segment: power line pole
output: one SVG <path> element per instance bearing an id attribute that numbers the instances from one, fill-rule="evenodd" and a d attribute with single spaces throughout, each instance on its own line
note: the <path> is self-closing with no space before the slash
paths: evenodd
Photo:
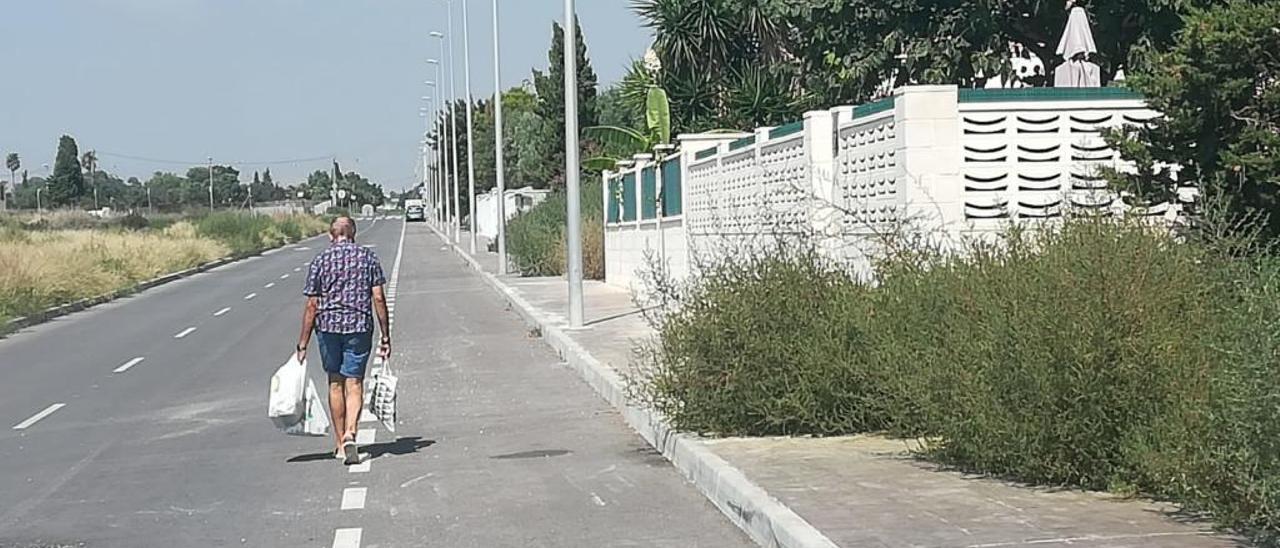
<path id="1" fill-rule="evenodd" d="M 496 157 L 495 161 L 496 175 L 496 184 L 498 192 L 497 209 L 497 215 L 498 225 L 497 229 L 498 267 L 498 275 L 505 275 L 507 271 L 507 262 L 505 232 L 505 197 L 504 150 L 503 112 L 501 78 L 500 32 L 498 0 L 492 0 L 493 19 L 495 106 L 495 123 Z"/>
<path id="2" fill-rule="evenodd" d="M 568 271 L 569 322 L 571 328 L 582 328 L 584 313 L 580 197 L 578 94 L 576 44 L 576 21 L 574 0 L 565 0 L 565 98 L 566 164 Z"/>
<path id="3" fill-rule="evenodd" d="M 213 161 L 212 157 L 208 157 L 208 174 L 209 178 L 208 187 L 210 209 L 211 213 L 214 209 L 214 198 L 213 175 L 214 174 L 213 167 Z"/>

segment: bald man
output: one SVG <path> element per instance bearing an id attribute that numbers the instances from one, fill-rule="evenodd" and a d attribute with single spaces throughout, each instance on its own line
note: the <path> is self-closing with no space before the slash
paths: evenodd
<path id="1" fill-rule="evenodd" d="M 391 343 L 388 314 L 384 289 L 386 278 L 377 256 L 371 249 L 355 244 L 356 224 L 349 217 L 338 217 L 330 227 L 330 245 L 312 260 L 304 288 L 306 300 L 300 337 L 296 350 L 300 361 L 304 359 L 313 331 L 317 337 L 323 367 L 328 375 L 331 412 L 337 446 L 334 456 L 347 464 L 359 463 L 356 432 L 363 401 L 362 383 L 373 344 L 375 316 L 382 335 L 377 352 L 384 359 L 389 356 Z"/>

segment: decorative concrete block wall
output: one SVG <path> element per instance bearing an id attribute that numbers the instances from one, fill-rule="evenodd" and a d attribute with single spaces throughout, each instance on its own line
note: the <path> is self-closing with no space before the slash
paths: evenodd
<path id="1" fill-rule="evenodd" d="M 647 254 L 660 253 L 674 276 L 688 275 L 697 258 L 754 246 L 773 245 L 792 237 L 811 238 L 822 252 L 870 276 L 871 258 L 883 251 L 884 238 L 901 230 L 915 230 L 948 245 L 968 236 L 995 233 L 1015 221 L 1036 222 L 1061 216 L 1065 208 L 1100 210 L 1120 205 L 1099 174 L 1100 167 L 1127 168 L 1101 139 L 1103 128 L 1145 123 L 1158 116 L 1134 93 L 1122 88 L 1044 88 L 961 90 L 954 86 L 910 86 L 872 103 L 807 113 L 802 121 L 747 133 L 681 135 L 679 151 L 658 166 L 651 156 L 637 156 L 633 165 L 605 176 L 607 282 L 632 286 Z M 679 195 L 681 208 L 673 215 L 664 203 Z M 1167 206 L 1152 213 L 1170 214 Z"/>

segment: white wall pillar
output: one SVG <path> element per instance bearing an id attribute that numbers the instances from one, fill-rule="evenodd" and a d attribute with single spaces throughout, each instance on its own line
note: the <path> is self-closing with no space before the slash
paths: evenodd
<path id="1" fill-rule="evenodd" d="M 961 132 L 957 86 L 951 85 L 913 86 L 898 89 L 895 94 L 895 115 L 902 156 L 901 161 L 905 174 L 902 191 L 906 210 L 903 212 L 909 228 L 922 230 L 951 241 L 964 227 L 963 183 L 961 173 Z"/>
<path id="2" fill-rule="evenodd" d="M 804 114 L 804 148 L 808 163 L 810 190 L 810 208 L 809 220 L 813 237 L 820 251 L 829 258 L 836 259 L 842 246 L 843 217 L 838 207 L 839 193 L 834 172 L 835 166 L 835 128 L 834 117 L 830 111 L 811 111 Z"/>

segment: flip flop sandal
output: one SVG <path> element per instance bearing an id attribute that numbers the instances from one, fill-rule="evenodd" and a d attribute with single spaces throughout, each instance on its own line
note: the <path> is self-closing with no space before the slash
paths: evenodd
<path id="1" fill-rule="evenodd" d="M 358 447 L 355 440 L 355 436 L 350 435 L 344 438 L 342 451 L 344 454 L 344 464 L 349 465 L 359 464 L 359 458 Z"/>

